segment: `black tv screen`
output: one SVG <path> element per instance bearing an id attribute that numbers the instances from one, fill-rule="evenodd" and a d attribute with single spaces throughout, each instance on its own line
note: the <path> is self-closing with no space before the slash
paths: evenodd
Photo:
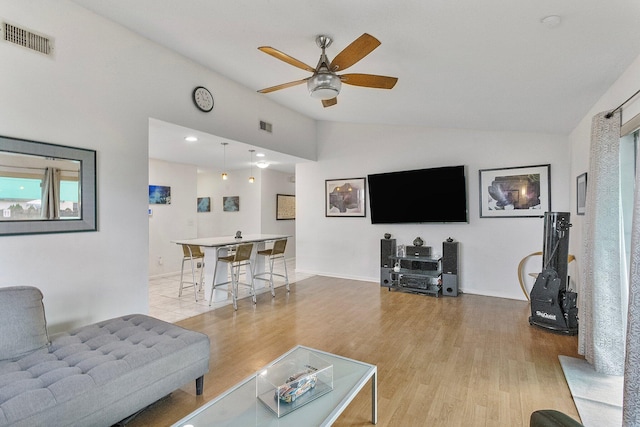
<path id="1" fill-rule="evenodd" d="M 451 166 L 434 168 L 393 172 L 368 175 L 369 200 L 372 224 L 393 223 L 435 223 L 468 222 L 465 166 Z"/>

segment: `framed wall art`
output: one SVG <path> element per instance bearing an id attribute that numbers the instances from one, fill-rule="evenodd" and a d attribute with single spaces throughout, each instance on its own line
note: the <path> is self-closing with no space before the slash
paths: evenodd
<path id="1" fill-rule="evenodd" d="M 550 164 L 545 165 L 525 166 L 520 167 L 479 170 L 480 217 L 543 217 L 545 212 L 550 211 L 551 206 L 550 197 Z"/>
<path id="2" fill-rule="evenodd" d="M 325 201 L 325 217 L 366 217 L 365 191 L 366 183 L 366 178 L 350 178 L 348 179 L 330 179 L 325 181 L 325 190 L 326 194 Z"/>
<path id="3" fill-rule="evenodd" d="M 585 172 L 577 177 L 577 215 L 585 215 L 586 209 L 586 202 L 587 180 L 587 173 Z"/>
<path id="4" fill-rule="evenodd" d="M 295 195 L 277 194 L 276 215 L 276 220 L 295 220 Z"/>
<path id="5" fill-rule="evenodd" d="M 211 208 L 210 197 L 198 197 L 197 200 L 197 211 L 198 213 L 205 212 L 210 212 Z"/>
<path id="6" fill-rule="evenodd" d="M 149 204 L 171 204 L 171 187 L 165 186 L 149 185 Z"/>
<path id="7" fill-rule="evenodd" d="M 223 211 L 226 212 L 235 212 L 239 211 L 239 196 L 223 196 Z"/>

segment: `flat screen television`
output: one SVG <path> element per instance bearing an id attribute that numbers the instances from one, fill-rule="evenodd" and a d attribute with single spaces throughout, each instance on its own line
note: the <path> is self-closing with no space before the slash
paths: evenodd
<path id="1" fill-rule="evenodd" d="M 468 222 L 467 193 L 465 166 L 451 166 L 434 168 L 374 174 L 368 175 L 369 200 L 372 224 L 409 223 L 445 223 Z"/>

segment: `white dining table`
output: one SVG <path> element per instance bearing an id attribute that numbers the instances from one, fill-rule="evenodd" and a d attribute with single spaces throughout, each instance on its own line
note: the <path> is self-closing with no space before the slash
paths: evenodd
<path id="1" fill-rule="evenodd" d="M 174 240 L 171 243 L 194 245 L 202 247 L 205 255 L 204 264 L 204 280 L 205 298 L 209 300 L 214 279 L 214 269 L 217 262 L 219 248 L 245 243 L 254 243 L 251 258 L 254 274 L 258 274 L 265 271 L 265 263 L 263 257 L 256 256 L 258 250 L 264 249 L 267 242 L 292 237 L 288 235 L 272 234 L 249 234 L 236 239 L 235 235 L 188 239 Z M 213 302 L 220 302 L 229 298 L 227 284 L 217 288 L 213 297 Z M 227 282 L 226 265 L 220 265 L 219 272 L 216 283 Z M 258 289 L 265 286 L 266 281 L 254 281 L 255 288 Z M 222 256 L 226 255 L 224 249 L 220 251 Z"/>

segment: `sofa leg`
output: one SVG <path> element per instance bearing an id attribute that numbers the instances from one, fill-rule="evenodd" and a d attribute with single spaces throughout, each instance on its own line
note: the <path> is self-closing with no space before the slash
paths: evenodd
<path id="1" fill-rule="evenodd" d="M 196 379 L 196 394 L 199 396 L 203 394 L 203 388 L 204 380 L 204 376 L 202 376 Z"/>

